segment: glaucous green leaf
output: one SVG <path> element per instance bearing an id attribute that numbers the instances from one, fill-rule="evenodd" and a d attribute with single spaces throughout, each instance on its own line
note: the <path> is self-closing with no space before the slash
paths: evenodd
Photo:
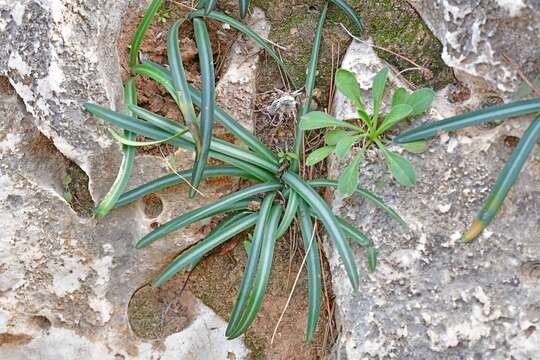
<path id="1" fill-rule="evenodd" d="M 403 186 L 410 187 L 414 186 L 416 181 L 416 176 L 415 171 L 410 162 L 405 158 L 400 155 L 393 152 L 382 146 L 382 150 L 386 160 L 389 169 L 396 181 Z"/>
<path id="2" fill-rule="evenodd" d="M 340 193 L 344 196 L 349 196 L 353 194 L 356 189 L 358 185 L 358 170 L 360 161 L 363 159 L 363 153 L 359 152 L 351 162 L 345 169 L 339 178 L 338 189 Z"/>
<path id="3" fill-rule="evenodd" d="M 430 107 L 436 96 L 436 93 L 432 89 L 428 88 L 422 88 L 415 91 L 408 96 L 406 100 L 406 103 L 411 106 L 413 110 L 410 116 L 415 116 L 423 113 Z"/>
<path id="4" fill-rule="evenodd" d="M 413 153 L 418 154 L 422 153 L 426 151 L 428 147 L 427 142 L 424 140 L 420 140 L 412 142 L 409 143 L 401 144 L 401 147 L 405 149 L 407 151 Z"/>
<path id="5" fill-rule="evenodd" d="M 323 160 L 327 157 L 334 151 L 335 147 L 336 146 L 326 146 L 317 149 L 309 154 L 309 155 L 306 160 L 306 165 L 311 166 L 315 165 L 316 164 Z"/>
<path id="6" fill-rule="evenodd" d="M 299 125 L 303 130 L 311 130 L 332 127 L 339 127 L 348 128 L 356 130 L 361 130 L 360 128 L 352 124 L 348 123 L 344 121 L 338 120 L 331 116 L 323 112 L 318 111 L 314 111 L 302 116 Z"/>
<path id="7" fill-rule="evenodd" d="M 348 70 L 344 69 L 338 69 L 335 74 L 336 88 L 344 95 L 354 103 L 359 110 L 364 110 L 364 105 L 361 99 L 360 89 L 355 74 Z"/>

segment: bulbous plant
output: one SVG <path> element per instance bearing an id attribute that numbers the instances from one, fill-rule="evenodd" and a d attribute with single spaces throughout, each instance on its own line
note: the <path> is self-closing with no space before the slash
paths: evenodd
<path id="1" fill-rule="evenodd" d="M 167 42 L 168 68 L 146 60 L 138 63 L 138 51 L 142 38 L 156 7 L 154 2 L 138 28 L 132 48 L 131 74 L 152 79 L 165 88 L 181 110 L 186 124 L 179 123 L 137 106 L 135 84 L 132 77 L 125 85 L 125 112 L 118 112 L 93 104 L 84 104 L 87 110 L 110 124 L 124 129 L 123 136 L 112 131 L 113 137 L 123 144 L 124 158 L 117 179 L 109 193 L 97 209 L 97 217 L 103 216 L 112 208 L 126 205 L 149 194 L 180 183 L 189 183 L 194 189 L 202 178 L 230 176 L 252 180 L 251 185 L 197 209 L 185 213 L 163 224 L 139 240 L 135 247 L 143 248 L 168 235 L 202 219 L 220 215 L 226 215 L 217 227 L 204 239 L 184 251 L 168 265 L 152 283 L 153 288 L 161 285 L 183 269 L 192 268 L 208 253 L 231 238 L 253 227 L 247 246 L 248 252 L 247 264 L 226 333 L 229 338 L 235 338 L 244 333 L 254 320 L 261 305 L 270 275 L 275 241 L 282 237 L 295 219 L 299 222 L 305 248 L 308 277 L 308 319 L 306 340 L 312 341 L 319 315 L 321 298 L 321 272 L 318 245 L 314 238 L 313 218 L 320 219 L 339 253 L 350 281 L 355 290 L 358 286 L 358 272 L 348 239 L 367 249 L 368 267 L 372 272 L 376 267 L 376 254 L 372 242 L 366 236 L 333 212 L 315 189 L 322 187 L 336 187 L 338 182 L 326 179 L 306 180 L 300 176 L 298 161 L 302 143 L 302 130 L 297 126 L 294 152 L 275 154 L 227 113 L 214 104 L 214 77 L 210 46 L 204 20 L 205 14 L 214 19 L 225 21 L 255 39 L 274 57 L 275 53 L 267 43 L 246 27 L 222 14 L 198 10 L 188 15 L 192 21 L 201 64 L 202 91 L 197 90 L 186 81 L 178 41 L 178 31 L 183 19 L 174 23 L 168 33 Z M 196 152 L 196 160 L 193 169 L 173 172 L 123 193 L 133 165 L 134 147 L 162 142 Z M 329 6 L 325 3 L 317 26 L 306 84 L 306 101 L 299 111 L 301 116 L 309 109 L 313 90 L 323 25 Z M 211 136 L 213 120 L 220 123 L 246 147 L 242 147 Z M 400 216 L 369 191 L 358 187 L 355 192 L 371 201 L 400 223 L 405 224 Z M 221 161 L 224 165 L 206 166 L 205 156 Z M 137 134 L 154 140 L 141 142 L 134 140 Z M 277 62 L 285 69 L 284 65 L 276 55 Z M 195 106 L 200 109 L 199 116 L 195 112 Z"/>
<path id="2" fill-rule="evenodd" d="M 492 221 L 518 177 L 529 155 L 540 136 L 540 117 L 536 117 L 524 133 L 498 178 L 492 190 L 470 228 L 463 234 L 462 239 L 468 242 L 474 240 Z M 527 114 L 540 112 L 540 98 L 517 101 L 506 104 L 498 105 L 455 116 L 432 123 L 427 123 L 418 127 L 405 131 L 395 138 L 393 142 L 405 145 L 430 138 L 444 132 L 453 131 L 467 127 L 506 119 Z"/>
<path id="3" fill-rule="evenodd" d="M 307 165 L 313 165 L 323 160 L 333 152 L 339 160 L 345 158 L 355 144 L 361 144 L 361 148 L 340 176 L 338 189 L 342 195 L 349 196 L 353 194 L 358 184 L 358 168 L 366 150 L 370 145 L 375 144 L 382 151 L 388 167 L 395 179 L 403 186 L 413 186 L 416 181 L 416 175 L 413 167 L 407 159 L 390 150 L 386 146 L 390 141 L 383 137 L 384 133 L 405 119 L 422 114 L 430 107 L 435 97 L 435 93 L 432 89 L 426 88 L 419 89 L 409 94 L 405 88 L 398 88 L 393 95 L 391 109 L 385 116 L 381 116 L 380 111 L 386 83 L 388 76 L 388 68 L 384 67 L 374 76 L 372 85 L 373 113 L 369 116 L 361 99 L 360 89 L 355 74 L 345 69 L 338 69 L 335 76 L 336 88 L 351 101 L 357 108 L 358 119 L 338 120 L 324 112 L 316 111 L 308 113 L 301 118 L 300 126 L 303 130 L 328 129 L 324 136 L 326 146 L 317 149 L 310 154 L 307 159 Z M 420 141 L 403 145 L 404 149 L 411 152 L 421 152 L 426 147 L 425 142 Z"/>

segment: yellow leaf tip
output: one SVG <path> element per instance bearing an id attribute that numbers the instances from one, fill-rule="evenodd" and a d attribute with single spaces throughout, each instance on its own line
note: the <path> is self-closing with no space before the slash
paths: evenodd
<path id="1" fill-rule="evenodd" d="M 473 223 L 464 233 L 462 237 L 462 241 L 465 242 L 470 242 L 477 238 L 479 234 L 483 231 L 486 226 L 481 220 L 477 219 L 475 219 Z"/>

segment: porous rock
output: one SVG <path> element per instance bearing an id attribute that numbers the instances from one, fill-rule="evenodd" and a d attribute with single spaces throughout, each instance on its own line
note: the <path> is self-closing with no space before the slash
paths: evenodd
<path id="1" fill-rule="evenodd" d="M 112 212 L 100 222 L 72 210 L 66 199 L 66 176 L 71 168 L 88 178 L 86 208 L 101 199 L 115 178 L 121 156 L 120 147 L 108 137 L 105 123 L 81 110 L 86 100 L 119 110 L 122 105 L 122 90 L 116 40 L 120 32 L 123 14 L 142 10 L 146 1 L 41 1 L 0 1 L 0 187 L 0 293 L 0 358 L 8 360 L 31 359 L 181 359 L 196 358 L 215 359 L 246 358 L 248 351 L 241 338 L 228 342 L 224 334 L 227 323 L 196 298 L 189 310 L 191 320 L 181 331 L 153 340 L 139 338 L 130 327 L 127 310 L 130 299 L 135 292 L 154 278 L 165 265 L 183 248 L 204 236 L 208 222 L 189 227 L 144 250 L 136 250 L 133 244 L 156 225 L 229 192 L 233 189 L 228 181 L 217 180 L 206 183 L 200 188 L 207 198 L 188 199 L 186 186 L 176 187 L 157 194 L 163 205 L 150 210 L 140 201 Z M 137 157 L 129 188 L 170 172 L 166 161 L 160 157 L 142 155 Z M 248 80 L 235 84 L 246 100 L 255 95 L 253 81 L 258 61 L 255 46 L 248 44 L 253 52 L 239 75 Z M 269 27 L 260 11 L 256 10 L 255 27 L 267 35 Z M 242 115 L 244 123 L 249 125 L 249 101 L 244 107 L 236 106 L 233 116 Z M 230 64 L 242 64 L 242 54 L 232 53 Z M 229 79 L 228 69 L 221 75 Z M 78 194 L 72 194 L 76 203 Z"/>
<path id="2" fill-rule="evenodd" d="M 429 150 L 419 155 L 403 153 L 413 164 L 417 173 L 417 185 L 412 188 L 400 187 L 391 177 L 380 153 L 369 150 L 359 172 L 360 185 L 374 192 L 401 214 L 410 229 L 403 228 L 368 201 L 358 197 L 344 198 L 335 192 L 332 204 L 335 211 L 346 218 L 374 241 L 379 255 L 377 271 L 368 274 L 365 251 L 352 243 L 361 278 L 358 292 L 352 290 L 337 252 L 329 240 L 324 244 L 332 272 L 333 289 L 336 297 L 337 323 L 340 334 L 336 346 L 335 357 L 341 359 L 535 359 L 540 352 L 540 281 L 539 270 L 540 194 L 538 180 L 540 173 L 540 150 L 537 146 L 496 219 L 474 243 L 464 244 L 459 241 L 461 234 L 470 224 L 488 194 L 514 146 L 508 139 L 519 135 L 530 121 L 531 117 L 516 119 L 495 127 L 479 127 L 441 135 L 429 140 Z M 341 65 L 357 75 L 367 107 L 371 108 L 370 86 L 374 74 L 385 65 L 367 45 L 353 41 Z M 447 102 L 442 89 L 428 114 L 415 120 L 415 124 L 442 118 L 466 110 Z M 354 118 L 354 107 L 338 92 L 334 100 L 336 117 Z M 333 159 L 330 166 L 330 178 L 336 178 L 348 161 L 339 162 Z M 389 87 L 404 86 L 395 71 L 391 71 Z M 387 94 L 384 104 L 391 101 Z"/>
<path id="3" fill-rule="evenodd" d="M 523 75 L 531 82 L 538 81 L 540 73 L 540 49 L 536 45 L 540 28 L 540 1 L 535 0 L 408 0 L 443 45 L 442 59 L 455 70 L 456 76 L 472 87 L 497 93 L 505 97 L 515 92 L 524 81 Z"/>

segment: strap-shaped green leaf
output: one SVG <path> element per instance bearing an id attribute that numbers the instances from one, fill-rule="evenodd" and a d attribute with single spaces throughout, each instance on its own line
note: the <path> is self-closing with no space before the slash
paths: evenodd
<path id="1" fill-rule="evenodd" d="M 498 105 L 455 116 L 439 121 L 431 123 L 427 123 L 415 128 L 407 130 L 392 140 L 398 144 L 405 143 L 428 138 L 435 136 L 443 132 L 456 130 L 489 122 L 492 122 L 512 117 L 524 115 L 531 113 L 540 112 L 540 98 L 525 100 L 513 102 L 501 105 Z"/>
<path id="2" fill-rule="evenodd" d="M 540 115 L 532 122 L 523 135 L 500 174 L 492 190 L 479 213 L 478 213 L 472 226 L 463 234 L 463 241 L 471 241 L 477 237 L 490 223 L 493 219 L 502 205 L 508 193 L 516 181 L 522 169 L 532 150 L 540 137 Z"/>
<path id="3" fill-rule="evenodd" d="M 373 245 L 373 242 L 364 234 L 358 230 L 344 219 L 340 217 L 338 217 L 339 224 L 345 236 L 351 239 L 355 242 L 362 247 L 368 247 Z"/>
<path id="4" fill-rule="evenodd" d="M 145 34 L 154 16 L 160 7 L 163 0 L 153 0 L 146 12 L 142 20 L 138 25 L 131 45 L 130 52 L 130 67 L 134 67 L 137 63 L 139 50 L 143 40 Z"/>
<path id="5" fill-rule="evenodd" d="M 222 231 L 217 233 L 202 240 L 195 245 L 191 247 L 176 258 L 171 263 L 154 281 L 151 285 L 154 288 L 162 285 L 179 271 L 183 268 L 189 265 L 229 239 L 254 225 L 256 222 L 258 217 L 258 213 L 254 213 L 242 218 Z"/>
<path id="6" fill-rule="evenodd" d="M 364 30 L 364 26 L 361 20 L 354 10 L 346 1 L 342 0 L 332 0 L 332 2 L 338 6 L 354 23 L 356 26 L 359 32 L 363 32 Z"/>
<path id="7" fill-rule="evenodd" d="M 199 131 L 199 127 L 197 123 L 197 119 L 189 91 L 188 90 L 188 84 L 183 64 L 179 46 L 178 35 L 179 29 L 184 19 L 180 19 L 175 22 L 168 31 L 167 40 L 167 53 L 172 83 L 174 87 L 176 95 L 177 103 L 184 119 L 193 136 L 196 147 L 196 155 L 197 157 L 201 150 L 201 141 Z"/>
<path id="8" fill-rule="evenodd" d="M 260 193 L 275 191 L 281 188 L 281 184 L 271 183 L 263 183 L 261 184 L 253 185 L 226 196 L 218 200 L 204 206 L 181 215 L 163 224 L 145 236 L 137 243 L 136 248 L 144 247 L 165 236 L 172 232 L 180 229 L 188 225 L 210 216 L 229 211 L 232 207 L 236 210 L 235 204 Z"/>
<path id="9" fill-rule="evenodd" d="M 240 321 L 236 329 L 232 330 L 228 338 L 230 339 L 238 337 L 246 331 L 255 318 L 261 306 L 268 283 L 271 271 L 273 257 L 276 237 L 275 235 L 282 208 L 279 204 L 275 204 L 272 208 L 264 231 L 264 236 L 262 244 L 256 278 L 247 304 Z"/>
<path id="10" fill-rule="evenodd" d="M 275 193 L 269 193 L 263 200 L 259 213 L 259 217 L 254 230 L 252 238 L 251 247 L 239 291 L 233 308 L 226 332 L 226 336 L 231 335 L 237 327 L 241 319 L 241 316 L 248 301 L 249 295 L 256 275 L 259 256 L 263 241 L 266 224 L 269 219 L 270 211 L 275 197 Z"/>
<path id="11" fill-rule="evenodd" d="M 194 17 L 193 22 L 195 39 L 198 50 L 202 87 L 202 100 L 200 118 L 200 135 L 201 145 L 200 150 L 196 157 L 194 167 L 194 173 L 192 178 L 193 185 L 196 189 L 201 181 L 203 172 L 207 162 L 212 141 L 212 135 L 215 105 L 215 77 L 212 50 L 206 25 L 203 19 Z M 196 194 L 195 189 L 190 189 L 190 198 Z M 183 92 L 190 93 L 186 88 Z"/>
<path id="12" fill-rule="evenodd" d="M 214 115 L 221 124 L 236 137 L 247 145 L 253 150 L 268 160 L 278 164 L 276 156 L 256 137 L 228 114 L 220 108 L 216 106 Z M 161 84 L 170 93 L 173 98 L 178 98 L 173 87 L 170 72 L 158 64 L 145 60 L 142 64 L 138 65 L 133 68 L 133 73 L 147 76 Z M 202 100 L 200 91 L 189 85 L 190 94 L 193 102 L 200 108 Z"/>
<path id="13" fill-rule="evenodd" d="M 210 149 L 251 163 L 276 174 L 279 170 L 279 167 L 275 164 L 265 159 L 250 151 L 220 139 L 212 138 L 210 144 Z M 137 106 L 132 106 L 131 108 L 134 114 L 154 125 L 171 134 L 175 134 L 182 131 L 184 128 L 181 124 L 145 109 Z M 192 134 L 185 134 L 181 137 L 193 143 Z"/>
<path id="14" fill-rule="evenodd" d="M 323 26 L 327 15 L 328 5 L 326 1 L 319 17 L 319 18 L 313 43 L 310 60 L 308 65 L 306 81 L 305 85 L 306 99 L 304 103 L 300 108 L 297 115 L 297 118 L 301 118 L 309 112 L 311 111 L 311 106 L 313 95 L 313 90 L 315 85 L 319 55 L 322 39 Z M 303 146 L 303 128 L 300 126 L 296 126 L 293 147 L 293 152 L 297 157 L 291 161 L 291 170 L 296 172 L 299 166 L 298 159 L 300 159 Z"/>
<path id="15" fill-rule="evenodd" d="M 321 270 L 318 245 L 311 218 L 311 214 L 309 208 L 305 202 L 301 199 L 298 210 L 298 215 L 304 246 L 306 253 L 306 263 L 308 278 L 308 315 L 306 337 L 306 342 L 312 342 L 319 317 L 321 301 Z"/>
<path id="16" fill-rule="evenodd" d="M 288 196 L 287 203 L 286 207 L 281 221 L 276 232 L 276 239 L 281 238 L 286 232 L 292 223 L 296 215 L 299 202 L 299 198 L 298 194 L 294 191 L 290 191 Z"/>
<path id="17" fill-rule="evenodd" d="M 374 204 L 385 212 L 391 217 L 401 224 L 402 226 L 407 227 L 405 222 L 397 212 L 390 207 L 385 204 L 384 201 L 371 192 L 361 187 L 356 187 L 355 193 L 370 200 Z M 315 188 L 322 187 L 338 187 L 338 182 L 334 180 L 324 179 L 316 179 L 308 181 L 309 185 Z"/>
<path id="18" fill-rule="evenodd" d="M 166 138 L 161 140 L 149 141 L 138 141 L 123 137 L 111 129 L 108 129 L 112 137 L 117 141 L 124 145 L 135 147 L 139 147 L 153 145 L 161 144 L 166 142 L 175 138 L 183 135 L 189 131 L 188 129 L 184 129 L 175 134 L 172 135 Z"/>
<path id="19" fill-rule="evenodd" d="M 247 13 L 249 6 L 249 0 L 239 0 L 239 6 L 240 16 L 243 20 L 247 14 Z"/>
<path id="20" fill-rule="evenodd" d="M 129 146 L 122 146 L 123 156 L 122 160 L 116 179 L 108 192 L 95 210 L 96 217 L 98 220 L 103 217 L 112 209 L 127 185 L 130 176 L 132 172 L 136 149 L 135 147 Z M 129 109 L 129 105 L 137 103 L 137 96 L 134 78 L 127 81 L 124 87 L 124 110 L 128 115 L 132 115 Z M 126 130 L 124 133 L 127 139 L 131 140 L 135 140 L 136 134 Z"/>
<path id="21" fill-rule="evenodd" d="M 192 169 L 189 169 L 181 171 L 175 172 L 163 176 L 139 186 L 122 194 L 118 199 L 114 207 L 118 208 L 142 198 L 147 195 L 167 188 L 176 185 L 191 181 Z M 205 178 L 216 177 L 239 177 L 253 179 L 254 177 L 245 171 L 232 166 L 226 166 L 221 165 L 217 166 L 207 166 L 203 175 Z"/>
<path id="22" fill-rule="evenodd" d="M 301 198 L 309 204 L 312 209 L 321 215 L 321 220 L 334 243 L 339 253 L 352 286 L 355 291 L 358 287 L 358 274 L 356 265 L 349 245 L 343 236 L 336 218 L 332 211 L 326 203 L 316 191 L 302 179 L 297 175 L 288 171 L 282 175 L 282 180 L 294 190 L 298 193 Z"/>
<path id="23" fill-rule="evenodd" d="M 251 38 L 267 51 L 267 52 L 279 66 L 283 71 L 287 77 L 291 82 L 295 88 L 297 87 L 295 83 L 294 79 L 288 68 L 281 59 L 279 55 L 275 52 L 269 43 L 259 35 L 248 27 L 235 19 L 220 12 L 216 11 L 211 11 L 207 16 L 208 18 L 222 22 L 227 24 Z M 189 17 L 192 18 L 200 17 L 204 15 L 204 10 L 199 10 L 193 12 L 189 14 Z"/>
<path id="24" fill-rule="evenodd" d="M 208 15 L 213 9 L 214 11 L 215 6 L 217 2 L 217 0 L 208 0 L 206 5 L 205 8 L 205 15 Z"/>

